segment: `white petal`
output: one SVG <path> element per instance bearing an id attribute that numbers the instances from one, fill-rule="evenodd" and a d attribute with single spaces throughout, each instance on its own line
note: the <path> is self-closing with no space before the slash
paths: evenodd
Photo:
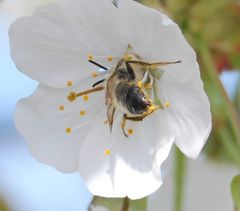
<path id="1" fill-rule="evenodd" d="M 130 126 L 134 133 L 127 138 L 124 136 L 118 123 L 119 120 L 115 120 L 112 134 L 110 134 L 108 126 L 103 124 L 102 121 L 94 123 L 90 133 L 87 137 L 85 142 L 80 151 L 80 173 L 87 183 L 88 188 L 93 194 L 108 197 L 122 197 L 127 196 L 132 199 L 142 198 L 150 194 L 158 189 L 162 183 L 160 171 L 160 165 L 166 158 L 170 150 L 173 141 L 173 137 L 168 137 L 165 127 L 161 128 L 164 124 L 164 123 L 159 122 L 159 130 L 158 128 L 156 116 L 152 116 L 142 122 L 136 123 L 129 122 L 126 127 L 126 131 Z M 106 156 L 103 152 L 107 149 L 111 149 L 111 154 Z"/>
<path id="2" fill-rule="evenodd" d="M 96 55 L 104 53 L 105 57 L 104 59 L 105 63 L 110 52 L 105 49 L 109 46 L 101 46 L 101 40 L 99 40 L 99 33 L 94 30 L 88 31 L 87 27 L 90 23 L 85 23 L 84 20 L 88 19 L 91 12 L 86 16 L 86 12 L 81 9 L 77 12 L 84 17 L 75 17 L 71 9 L 75 8 L 75 3 L 66 1 L 66 3 L 73 6 L 70 8 L 60 2 L 56 2 L 47 6 L 41 7 L 36 11 L 34 16 L 22 18 L 16 21 L 11 27 L 9 33 L 11 48 L 11 55 L 18 68 L 26 74 L 44 84 L 54 87 L 64 87 L 68 80 L 74 80 L 75 84 L 79 83 L 81 79 L 90 75 L 90 73 L 98 68 L 88 62 L 88 55 L 92 54 Z M 80 7 L 88 1 L 78 1 L 78 7 Z M 95 36 L 90 38 L 90 33 Z"/>
<path id="3" fill-rule="evenodd" d="M 134 134 L 129 136 L 127 139 L 115 140 L 113 150 L 116 150 L 116 158 L 114 181 L 115 187 L 125 192 L 129 198 L 134 199 L 142 198 L 156 191 L 162 183 L 160 168 L 161 164 L 167 157 L 171 148 L 174 138 L 169 131 L 168 122 L 167 122 L 163 112 L 159 111 L 159 113 L 154 113 L 140 122 L 128 122 L 126 128 L 133 128 Z"/>
<path id="4" fill-rule="evenodd" d="M 42 162 L 49 164 L 62 171 L 67 172 L 78 171 L 78 156 L 80 148 L 84 140 L 90 124 L 93 120 L 98 118 L 100 112 L 104 112 L 104 93 L 93 94 L 89 97 L 89 101 L 86 102 L 82 99 L 77 99 L 76 102 L 69 102 L 66 97 L 68 93 L 72 88 L 66 89 L 54 89 L 41 85 L 40 85 L 33 94 L 33 95 L 25 99 L 19 101 L 16 108 L 15 121 L 17 128 L 26 140 L 34 157 Z M 66 132 L 66 128 L 70 128 L 73 130 L 69 134 Z M 85 116 L 80 116 L 80 111 L 84 111 L 86 112 Z M 59 106 L 65 106 L 63 111 L 59 110 Z"/>
<path id="5" fill-rule="evenodd" d="M 209 135 L 211 128 L 211 119 L 210 106 L 209 101 L 203 89 L 203 85 L 200 77 L 192 77 L 192 80 L 185 84 L 175 75 L 169 75 L 165 72 L 161 80 L 162 87 L 158 89 L 165 93 L 170 103 L 170 108 L 166 109 L 167 114 L 170 119 L 171 123 L 172 133 L 176 135 L 175 142 L 176 144 L 185 155 L 192 158 L 196 158 L 199 154 L 205 143 Z M 198 72 L 200 70 L 196 62 L 192 67 L 192 71 Z"/>
<path id="6" fill-rule="evenodd" d="M 58 87 L 64 87 L 66 80 L 75 80 L 77 84 L 81 79 L 89 74 L 89 70 L 96 68 L 87 61 L 87 55 L 92 54 L 95 56 L 104 56 L 98 61 L 107 67 L 111 67 L 115 64 L 107 62 L 107 56 L 110 55 L 119 57 L 123 55 L 128 44 L 132 45 L 134 51 L 148 61 L 161 61 L 182 60 L 183 71 L 187 61 L 195 59 L 194 53 L 183 37 L 177 25 L 173 23 L 170 19 L 155 10 L 148 8 L 133 1 L 125 0 L 120 0 L 118 9 L 112 4 L 110 0 L 68 0 L 64 0 L 38 9 L 33 17 L 22 18 L 13 24 L 9 31 L 12 57 L 19 69 L 31 77 L 49 86 Z M 185 78 L 189 74 L 184 74 Z"/>
<path id="7" fill-rule="evenodd" d="M 114 135 L 110 131 L 108 125 L 104 124 L 104 115 L 102 120 L 96 121 L 90 129 L 86 140 L 82 146 L 79 155 L 79 170 L 81 175 L 85 181 L 91 193 L 101 196 L 108 197 L 124 197 L 125 195 L 124 193 L 120 192 L 113 187 L 113 182 L 112 182 L 110 168 L 111 159 L 112 155 L 104 155 L 106 149 L 109 149 L 112 143 Z"/>

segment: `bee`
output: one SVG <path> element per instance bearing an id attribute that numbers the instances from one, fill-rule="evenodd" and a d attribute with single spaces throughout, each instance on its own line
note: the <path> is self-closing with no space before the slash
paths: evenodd
<path id="1" fill-rule="evenodd" d="M 126 121 L 141 121 L 155 111 L 159 109 L 163 108 L 161 104 L 157 104 L 152 100 L 153 94 L 154 72 L 159 69 L 159 67 L 168 65 L 173 64 L 179 63 L 182 61 L 170 62 L 163 62 L 149 63 L 145 61 L 139 56 L 132 51 L 132 47 L 129 45 L 127 49 L 127 53 L 125 55 L 117 64 L 114 68 L 110 69 L 110 73 L 109 73 L 107 78 L 99 81 L 94 84 L 92 89 L 79 93 L 74 95 L 73 93 L 68 96 L 68 100 L 74 99 L 79 96 L 85 95 L 86 94 L 103 90 L 106 90 L 105 95 L 105 103 L 107 107 L 107 121 L 111 132 L 114 120 L 114 116 L 117 109 L 121 110 L 123 114 L 121 126 L 123 133 L 127 138 L 128 136 L 125 130 Z M 108 69 L 99 64 L 92 60 L 88 61 L 108 71 Z"/>

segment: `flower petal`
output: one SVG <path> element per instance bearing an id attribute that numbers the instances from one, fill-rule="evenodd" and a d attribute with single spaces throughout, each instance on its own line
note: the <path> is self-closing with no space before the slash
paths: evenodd
<path id="1" fill-rule="evenodd" d="M 54 87 L 64 87 L 66 81 L 74 79 L 76 83 L 88 75 L 90 70 L 97 68 L 88 62 L 88 55 L 91 54 L 103 65 L 107 67 L 113 67 L 117 60 L 113 60 L 113 62 L 108 62 L 107 57 L 111 56 L 119 58 L 125 53 L 128 44 L 132 45 L 134 51 L 148 61 L 167 61 L 182 60 L 182 67 L 189 60 L 195 59 L 195 55 L 193 51 L 186 42 L 180 30 L 177 25 L 164 15 L 157 11 L 146 7 L 133 1 L 125 0 L 120 0 L 118 9 L 108 0 L 71 0 L 65 1 L 63 0 L 47 6 L 41 7 L 36 11 L 33 17 L 28 17 L 17 20 L 11 27 L 9 33 L 11 48 L 11 55 L 18 68 L 26 74 L 44 84 Z M 184 73 L 184 78 L 188 75 Z"/>
<path id="2" fill-rule="evenodd" d="M 203 89 L 203 84 L 199 76 L 191 79 L 193 80 L 186 85 L 175 75 L 171 75 L 171 76 L 164 72 L 161 82 L 162 87 L 158 88 L 164 92 L 170 103 L 170 107 L 166 111 L 169 118 L 170 118 L 172 131 L 176 135 L 175 142 L 176 144 L 184 154 L 190 157 L 195 159 L 199 154 L 205 143 L 209 135 L 212 125 L 211 121 L 210 104 L 208 99 Z M 192 69 L 192 70 L 196 72 L 200 70 L 196 62 Z"/>
<path id="3" fill-rule="evenodd" d="M 29 145 L 32 154 L 36 159 L 53 166 L 61 171 L 68 172 L 78 171 L 78 154 L 91 122 L 98 118 L 100 112 L 104 112 L 104 103 L 100 100 L 104 97 L 103 93 L 94 94 L 90 95 L 87 103 L 82 99 L 77 99 L 76 102 L 69 102 L 66 97 L 70 89 L 53 89 L 46 86 L 40 85 L 30 97 L 20 100 L 16 106 L 15 121 L 16 127 L 23 136 Z M 96 108 L 96 102 L 98 105 Z"/>
<path id="4" fill-rule="evenodd" d="M 85 142 L 82 147 L 80 153 L 79 166 L 80 174 L 85 180 L 89 189 L 94 195 L 98 195 L 106 197 L 122 197 L 127 196 L 132 199 L 142 198 L 143 197 L 150 194 L 158 189 L 162 183 L 160 171 L 160 165 L 166 158 L 172 145 L 173 137 L 168 137 L 164 127 L 157 131 L 155 123 L 159 123 L 159 126 L 164 126 L 153 115 L 147 120 L 139 123 L 131 122 L 125 127 L 131 126 L 134 132 L 126 138 L 120 128 L 119 119 L 117 117 L 114 123 L 115 125 L 111 134 L 108 127 L 109 126 L 103 124 L 103 121 L 96 122 L 92 127 L 91 131 L 87 137 Z"/>

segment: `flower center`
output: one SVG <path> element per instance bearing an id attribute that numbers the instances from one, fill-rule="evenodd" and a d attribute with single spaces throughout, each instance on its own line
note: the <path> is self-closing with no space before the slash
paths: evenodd
<path id="1" fill-rule="evenodd" d="M 156 62 L 150 63 L 145 61 L 138 55 L 132 52 L 131 45 L 122 58 L 119 59 L 117 65 L 113 68 L 109 69 L 96 62 L 93 55 L 88 55 L 88 61 L 94 65 L 102 69 L 107 73 L 105 78 L 96 82 L 92 85 L 92 88 L 78 93 L 74 92 L 70 92 L 67 97 L 67 98 L 71 103 L 81 96 L 86 103 L 89 98 L 89 94 L 105 90 L 105 100 L 107 108 L 107 122 L 109 125 L 111 131 L 114 119 L 115 112 L 117 109 L 123 111 L 123 117 L 121 125 L 124 136 L 134 135 L 134 131 L 132 128 L 125 132 L 125 126 L 127 121 L 141 121 L 148 116 L 157 110 L 171 107 L 169 102 L 166 97 L 164 105 L 158 95 L 159 90 L 158 85 L 160 81 L 161 77 L 164 72 L 161 68 L 163 66 L 180 63 L 182 61 L 168 62 Z M 100 72 L 93 72 L 91 76 L 94 78 L 98 78 Z M 114 60 L 114 56 L 109 56 L 105 59 L 109 62 Z M 86 111 L 80 111 L 80 116 L 86 116 Z M 69 87 L 73 85 L 73 81 L 68 81 L 67 86 Z M 63 111 L 65 106 L 60 105 L 59 110 Z M 71 129 L 67 127 L 66 132 L 70 134 Z M 105 154 L 109 154 L 108 150 Z"/>

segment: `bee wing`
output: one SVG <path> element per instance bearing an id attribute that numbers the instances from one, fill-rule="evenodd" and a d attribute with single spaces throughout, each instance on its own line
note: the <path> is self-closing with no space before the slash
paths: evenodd
<path id="1" fill-rule="evenodd" d="M 113 103 L 109 105 L 107 110 L 108 124 L 109 122 L 110 131 L 112 131 L 113 122 L 114 120 L 114 116 L 116 109 L 116 108 Z"/>

